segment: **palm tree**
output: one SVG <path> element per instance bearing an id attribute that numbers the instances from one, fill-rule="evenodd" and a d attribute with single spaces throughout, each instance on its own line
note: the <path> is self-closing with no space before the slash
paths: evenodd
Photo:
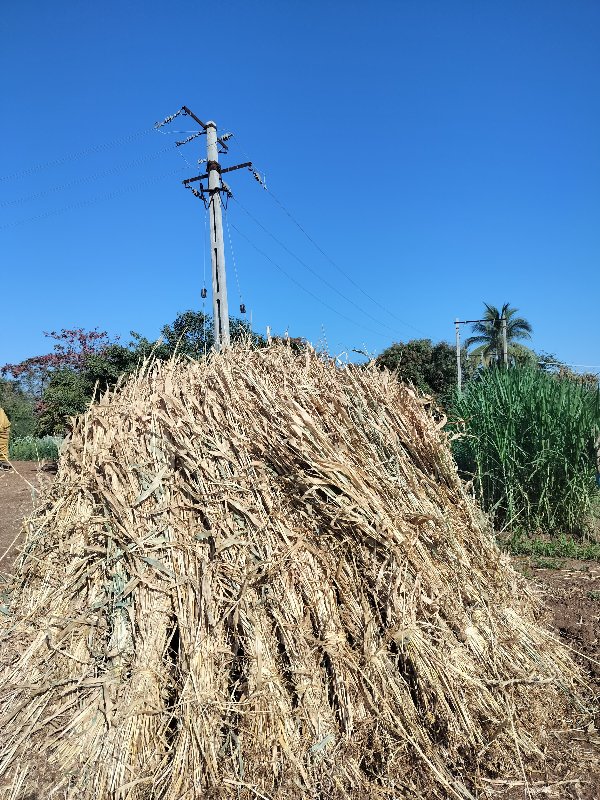
<path id="1" fill-rule="evenodd" d="M 465 340 L 465 346 L 468 348 L 475 344 L 480 345 L 470 354 L 479 357 L 486 366 L 493 362 L 500 363 L 502 359 L 502 320 L 506 317 L 506 335 L 509 355 L 513 360 L 523 358 L 523 351 L 529 350 L 523 345 L 516 343 L 516 339 L 531 339 L 532 327 L 526 319 L 515 316 L 518 310 L 505 303 L 500 310 L 494 306 L 485 303 L 486 310 L 483 320 L 477 322 L 472 325 L 473 335 Z"/>

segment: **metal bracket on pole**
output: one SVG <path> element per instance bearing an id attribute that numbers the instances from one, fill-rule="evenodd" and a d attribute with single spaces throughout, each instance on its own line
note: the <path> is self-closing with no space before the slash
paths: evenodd
<path id="1" fill-rule="evenodd" d="M 206 131 L 208 124 L 199 119 L 188 107 L 184 105 L 181 110 L 184 114 L 189 116 L 193 119 Z M 222 147 L 227 151 L 228 147 L 225 140 L 221 137 L 217 137 L 217 140 Z"/>
<path id="2" fill-rule="evenodd" d="M 252 162 L 247 162 L 234 166 L 225 168 L 221 168 L 216 161 L 218 171 L 223 174 L 239 169 L 247 167 L 252 167 Z M 187 186 L 190 183 L 202 180 L 208 178 L 208 172 L 201 175 L 186 179 L 182 180 L 182 184 Z M 210 170 L 210 165 L 207 165 Z"/>

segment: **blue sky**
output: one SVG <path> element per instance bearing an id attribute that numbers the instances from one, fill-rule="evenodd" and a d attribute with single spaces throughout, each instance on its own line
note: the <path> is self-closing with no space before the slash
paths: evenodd
<path id="1" fill-rule="evenodd" d="M 224 167 L 251 159 L 268 180 L 266 193 L 245 169 L 228 177 L 235 196 L 228 209 L 232 251 L 226 231 L 230 309 L 234 314 L 242 297 L 257 330 L 271 329 L 325 344 L 334 353 L 355 348 L 377 353 L 393 342 L 418 337 L 454 341 L 453 320 L 479 317 L 484 303 L 515 305 L 534 327 L 533 346 L 572 364 L 600 365 L 598 314 L 600 277 L 600 3 L 511 0 L 500 2 L 356 2 L 352 0 L 164 2 L 63 0 L 56 3 L 22 0 L 3 6 L 1 60 L 3 121 L 0 154 L 0 237 L 4 301 L 0 325 L 0 365 L 48 351 L 43 331 L 73 327 L 100 328 L 127 341 L 130 329 L 152 338 L 182 310 L 202 307 L 205 242 L 203 205 L 180 185 L 204 154 L 205 138 L 175 149 L 176 131 L 195 128 L 185 116 L 156 133 L 152 124 L 186 104 L 200 117 L 234 133 Z"/>

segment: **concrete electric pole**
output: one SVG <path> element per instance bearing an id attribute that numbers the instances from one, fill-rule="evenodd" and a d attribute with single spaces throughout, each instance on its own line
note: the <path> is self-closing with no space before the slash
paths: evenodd
<path id="1" fill-rule="evenodd" d="M 222 220 L 221 195 L 221 169 L 218 161 L 217 130 L 215 122 L 209 121 L 206 125 L 207 147 L 207 162 L 210 226 L 212 277 L 213 320 L 215 349 L 219 351 L 230 345 L 230 337 L 225 262 Z"/>
<path id="2" fill-rule="evenodd" d="M 175 142 L 177 146 L 184 145 L 201 135 L 205 134 L 207 138 L 207 173 L 186 179 L 181 183 L 205 203 L 205 207 L 209 208 L 212 276 L 214 347 L 218 352 L 230 346 L 230 336 L 222 216 L 222 195 L 232 196 L 229 188 L 221 179 L 221 174 L 243 168 L 249 168 L 257 180 L 262 183 L 260 176 L 252 168 L 252 161 L 222 169 L 218 159 L 219 152 L 227 153 L 228 148 L 226 141 L 232 134 L 217 135 L 217 127 L 215 121 L 205 123 L 184 105 L 179 111 L 154 126 L 158 128 L 171 122 L 181 114 L 190 117 L 200 126 L 200 130 L 182 141 Z M 199 190 L 190 185 L 199 181 Z M 201 182 L 208 179 L 207 188 Z M 242 304 L 240 311 L 245 314 L 245 308 Z"/>
<path id="3" fill-rule="evenodd" d="M 455 321 L 456 345 L 456 351 L 457 373 L 457 384 L 458 394 L 460 397 L 462 390 L 462 377 L 461 362 L 460 339 L 460 332 L 459 328 L 460 322 L 457 318 Z"/>

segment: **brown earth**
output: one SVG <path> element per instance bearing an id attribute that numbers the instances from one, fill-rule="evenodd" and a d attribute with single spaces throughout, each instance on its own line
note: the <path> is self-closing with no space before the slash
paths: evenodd
<path id="1" fill-rule="evenodd" d="M 589 681 L 588 706 L 597 710 L 564 722 L 560 729 L 552 732 L 552 740 L 548 748 L 553 764 L 552 774 L 541 774 L 526 788 L 518 782 L 494 782 L 490 787 L 496 797 L 516 800 L 523 798 L 555 798 L 559 800 L 600 800 L 600 718 L 597 713 L 600 696 L 600 562 L 560 559 L 516 558 L 515 567 L 528 577 L 543 603 L 543 621 L 572 649 L 574 657 L 582 667 Z M 14 566 L 23 540 L 22 521 L 34 508 L 40 491 L 52 481 L 52 465 L 33 462 L 14 462 L 12 472 L 0 472 L 0 606 L 4 587 Z"/>
<path id="2" fill-rule="evenodd" d="M 33 511 L 39 492 L 52 481 L 53 466 L 51 463 L 28 461 L 14 461 L 12 471 L 0 471 L 0 579 L 11 572 L 23 541 L 22 519 Z"/>

